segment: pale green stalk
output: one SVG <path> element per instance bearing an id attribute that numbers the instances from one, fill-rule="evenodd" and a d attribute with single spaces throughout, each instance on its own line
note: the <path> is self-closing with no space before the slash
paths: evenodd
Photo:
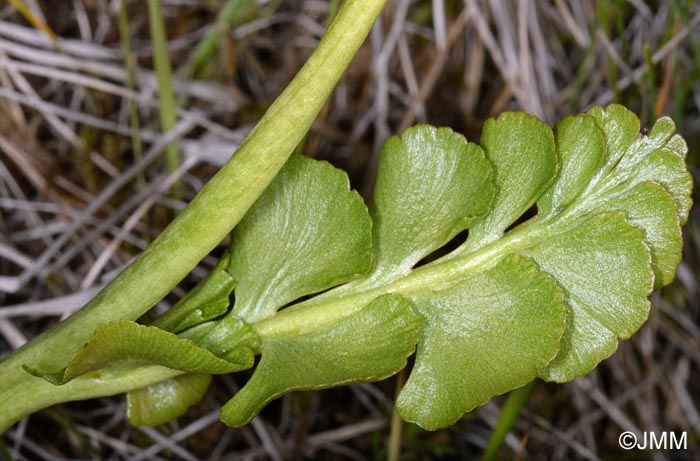
<path id="1" fill-rule="evenodd" d="M 232 158 L 135 262 L 122 273 L 82 310 L 10 355 L 0 365 L 0 433 L 24 416 L 54 403 L 118 393 L 164 379 L 176 372 L 158 367 L 145 368 L 110 379 L 104 376 L 97 380 L 94 373 L 63 386 L 55 386 L 24 371 L 22 365 L 27 364 L 42 370 L 57 370 L 62 368 L 83 345 L 98 325 L 119 319 L 135 320 L 171 291 L 231 230 L 270 183 L 309 128 L 369 31 L 386 0 L 347 0 L 307 63 L 270 108 Z"/>
<path id="2" fill-rule="evenodd" d="M 521 410 L 528 401 L 530 395 L 535 387 L 536 381 L 534 380 L 526 385 L 510 392 L 502 408 L 497 422 L 493 429 L 486 448 L 483 454 L 482 461 L 496 461 L 498 452 L 503 444 L 507 435 L 510 430 L 516 423 Z"/>
<path id="3" fill-rule="evenodd" d="M 253 2 L 250 0 L 229 0 L 222 8 L 217 16 L 216 21 L 204 38 L 198 43 L 190 59 L 189 67 L 186 71 L 187 75 L 197 78 L 205 77 L 202 72 L 207 64 L 212 60 L 219 49 L 222 41 L 233 25 L 237 22 L 243 11 L 247 10 Z"/>
<path id="4" fill-rule="evenodd" d="M 134 65 L 134 58 L 131 45 L 128 23 L 128 18 L 126 0 L 120 0 L 119 11 L 119 29 L 120 39 L 126 75 L 125 82 L 127 88 L 135 91 L 137 88 Z M 130 123 L 131 133 L 132 149 L 137 162 L 143 158 L 143 145 L 141 137 L 140 124 L 137 103 L 132 98 L 129 102 Z M 145 187 L 146 181 L 144 172 L 140 172 L 137 178 L 138 184 L 141 191 Z M 149 241 L 148 232 L 144 232 L 144 237 Z M 147 223 L 147 219 L 144 219 L 144 223 Z"/>
<path id="5" fill-rule="evenodd" d="M 167 47 L 167 38 L 160 4 L 160 0 L 148 0 L 149 20 L 150 31 L 153 48 L 154 63 L 158 84 L 159 113 L 162 132 L 170 131 L 176 125 L 176 111 L 177 107 L 172 82 L 172 69 Z M 173 141 L 166 148 L 166 162 L 168 173 L 174 173 L 180 165 L 179 150 L 179 142 Z M 173 195 L 179 198 L 182 194 L 182 184 L 178 181 L 173 186 Z"/>
<path id="6" fill-rule="evenodd" d="M 388 447 L 387 461 L 400 461 L 401 455 L 401 446 L 403 427 L 404 423 L 399 414 L 395 404 L 394 404 L 392 408 L 390 433 Z M 402 389 L 406 379 L 406 370 L 404 367 L 396 376 L 395 399 L 399 394 Z"/>

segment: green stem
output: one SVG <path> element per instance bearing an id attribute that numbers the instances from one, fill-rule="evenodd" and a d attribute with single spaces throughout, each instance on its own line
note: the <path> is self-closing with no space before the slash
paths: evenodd
<path id="1" fill-rule="evenodd" d="M 535 386 L 537 380 L 534 380 L 524 386 L 510 392 L 503 406 L 497 423 L 494 428 L 483 456 L 483 461 L 496 461 L 498 452 L 508 433 L 517 420 L 521 409 L 527 402 L 531 393 Z"/>
<path id="2" fill-rule="evenodd" d="M 125 82 L 126 87 L 131 90 L 137 91 L 137 83 L 135 71 L 135 60 L 132 51 L 129 28 L 127 6 L 127 0 L 120 0 L 119 7 L 119 33 L 126 77 Z M 137 104 L 135 100 L 129 99 L 129 105 L 131 144 L 135 159 L 138 163 L 143 157 L 143 144 L 141 134 L 141 126 Z M 137 182 L 139 191 L 144 191 L 146 184 L 146 179 L 145 174 L 142 170 L 137 177 Z M 145 241 L 150 241 L 150 235 L 148 231 L 144 230 L 142 237 Z M 148 217 L 146 215 L 142 220 L 144 227 L 148 228 Z"/>
<path id="3" fill-rule="evenodd" d="M 131 369 L 110 369 L 87 373 L 61 386 L 51 384 L 41 378 L 36 378 L 20 369 L 20 373 L 29 377 L 22 379 L 20 384 L 2 389 L 2 395 L 0 421 L 0 430 L 3 431 L 17 420 L 24 416 L 57 403 L 119 394 L 151 385 L 182 374 L 182 372 L 159 366 L 145 366 Z"/>
<path id="4" fill-rule="evenodd" d="M 172 79 L 172 68 L 167 47 L 167 38 L 160 0 L 148 0 L 149 25 L 154 54 L 154 62 L 158 84 L 159 113 L 162 132 L 166 132 L 172 129 L 176 124 L 176 112 L 177 106 L 174 93 Z M 169 173 L 175 172 L 180 165 L 179 142 L 173 141 L 166 147 L 166 166 Z M 173 186 L 173 196 L 179 199 L 182 195 L 182 184 L 179 180 Z"/>
<path id="5" fill-rule="evenodd" d="M 355 283 L 351 282 L 279 311 L 276 315 L 252 324 L 256 331 L 263 338 L 294 336 L 308 330 L 310 324 L 317 326 L 334 322 L 357 312 L 377 297 L 390 293 L 399 294 L 409 299 L 413 299 L 439 289 L 444 289 L 461 282 L 474 272 L 494 265 L 506 255 L 534 246 L 548 235 L 545 229 L 551 229 L 556 225 L 565 226 L 567 213 L 563 213 L 548 221 L 545 227 L 542 220 L 522 224 L 516 229 L 501 238 L 473 252 L 455 257 L 442 258 L 413 270 L 408 275 L 396 274 L 386 279 L 362 279 Z"/>
<path id="6" fill-rule="evenodd" d="M 400 459 L 402 435 L 402 431 L 404 423 L 398 412 L 395 403 L 392 408 L 391 423 L 387 461 L 399 461 Z M 406 368 L 403 368 L 396 376 L 395 401 L 403 387 L 406 379 Z"/>
<path id="7" fill-rule="evenodd" d="M 232 158 L 149 247 L 143 254 L 79 312 L 8 356 L 0 365 L 0 433 L 25 415 L 54 403 L 116 393 L 133 387 L 122 389 L 103 379 L 93 379 L 90 386 L 55 386 L 24 372 L 21 365 L 26 364 L 39 369 L 50 370 L 62 368 L 83 345 L 98 325 L 115 320 L 135 320 L 173 289 L 231 230 L 270 183 L 309 128 L 369 31 L 387 0 L 346 0 L 315 51 L 294 79 L 273 104 Z M 140 384 L 148 386 L 151 374 Z M 23 400 L 26 404 L 18 405 L 15 400 Z"/>

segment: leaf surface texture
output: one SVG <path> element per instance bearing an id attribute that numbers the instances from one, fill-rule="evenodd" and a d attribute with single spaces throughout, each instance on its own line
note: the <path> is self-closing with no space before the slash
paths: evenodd
<path id="1" fill-rule="evenodd" d="M 375 190 L 369 208 L 351 188 L 347 176 L 330 165 L 295 154 L 233 232 L 230 252 L 218 267 L 220 274 L 160 324 L 180 336 L 149 327 L 121 324 L 100 328 L 82 352 L 61 373 L 37 373 L 58 383 L 121 359 L 160 364 L 195 374 L 162 385 L 162 408 L 152 420 L 182 411 L 167 398 L 193 385 L 192 395 L 203 393 L 205 376 L 250 367 L 255 353 L 262 356 L 248 383 L 222 409 L 222 419 L 229 425 L 245 425 L 268 402 L 290 390 L 326 388 L 340 384 L 384 379 L 403 368 L 408 357 L 416 351 L 413 369 L 396 403 L 402 417 L 430 430 L 447 426 L 494 396 L 521 386 L 535 378 L 564 382 L 587 373 L 614 352 L 619 339 L 632 336 L 647 319 L 650 292 L 671 283 L 682 255 L 681 228 L 690 212 L 692 180 L 685 164 L 687 146 L 669 118 L 662 118 L 643 136 L 636 116 L 620 105 L 613 105 L 561 120 L 553 129 L 527 113 L 507 112 L 485 123 L 479 146 L 448 129 L 419 125 L 387 140 L 379 162 Z M 148 408 L 149 394 L 159 389 L 150 387 L 133 395 L 133 407 Z M 234 304 L 226 314 L 224 308 L 233 289 Z M 465 242 L 449 243 L 466 230 Z"/>

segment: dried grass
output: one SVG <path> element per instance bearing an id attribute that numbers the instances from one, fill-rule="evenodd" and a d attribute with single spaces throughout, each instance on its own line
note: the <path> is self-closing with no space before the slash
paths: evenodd
<path id="1" fill-rule="evenodd" d="M 55 2 L 32 0 L 25 4 L 57 33 L 60 50 L 7 4 L 0 4 L 0 354 L 7 353 L 77 309 L 154 238 L 170 219 L 229 156 L 314 47 L 324 29 L 329 4 L 318 0 L 261 2 L 227 32 L 207 78 L 196 81 L 180 72 L 173 85 L 182 103 L 174 129 L 159 133 L 156 86 L 145 7 L 141 2 L 128 2 L 136 71 L 136 90 L 129 89 L 118 37 L 118 0 Z M 697 178 L 700 135 L 700 5 L 691 1 L 684 12 L 677 2 L 604 1 L 466 0 L 459 2 L 393 0 L 306 139 L 306 155 L 327 159 L 348 171 L 355 186 L 367 194 L 371 190 L 378 151 L 386 136 L 417 122 L 448 125 L 476 140 L 484 119 L 506 109 L 523 109 L 549 122 L 592 105 L 620 101 L 638 113 L 646 125 L 661 113 L 674 115 L 691 148 L 691 169 Z M 205 400 L 179 421 L 154 429 L 134 428 L 125 423 L 122 399 L 116 398 L 61 405 L 27 418 L 6 433 L 0 459 L 225 459 L 371 459 L 384 457 L 393 385 L 383 383 L 288 396 L 272 405 L 249 426 L 235 431 L 218 422 L 216 409 L 237 387 L 236 377 L 218 377 Z M 686 233 L 686 254 L 675 283 L 655 296 L 649 323 L 594 372 L 566 385 L 539 384 L 501 452 L 507 459 L 607 459 L 621 452 L 616 440 L 621 431 L 687 431 L 690 443 L 687 453 L 646 453 L 648 459 L 700 459 L 700 295 L 699 284 L 700 212 L 694 207 Z M 451 428 L 429 434 L 407 426 L 403 449 L 404 459 L 471 459 L 480 456 L 502 401 L 498 397 Z M 213 26 L 218 2 L 163 0 L 162 5 L 168 29 L 171 58 L 176 68 L 184 68 L 192 48 Z M 140 160 L 134 156 L 128 110 L 136 102 L 146 151 Z M 171 174 L 164 172 L 163 149 L 177 139 L 182 149 L 181 167 Z M 211 268 L 214 258 L 206 260 L 159 308 L 167 307 Z M 183 195 L 173 200 L 167 191 L 176 180 L 183 183 Z"/>

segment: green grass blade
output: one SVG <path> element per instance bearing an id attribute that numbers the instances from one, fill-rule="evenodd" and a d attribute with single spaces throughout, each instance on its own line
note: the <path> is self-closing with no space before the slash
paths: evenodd
<path id="1" fill-rule="evenodd" d="M 508 433 L 517 420 L 520 410 L 528 400 L 531 393 L 535 386 L 536 381 L 534 380 L 524 386 L 510 392 L 501 410 L 500 416 L 488 442 L 486 449 L 483 455 L 483 461 L 494 461 Z"/>
<path id="2" fill-rule="evenodd" d="M 154 52 L 154 63 L 157 76 L 161 128 L 164 133 L 175 127 L 177 106 L 174 94 L 172 79 L 172 69 L 167 48 L 167 40 L 162 13 L 159 0 L 148 0 L 149 23 Z M 179 147 L 178 142 L 171 142 L 166 149 L 166 163 L 168 172 L 172 173 L 180 166 Z M 173 186 L 173 196 L 182 197 L 182 183 L 178 181 Z"/>
<path id="3" fill-rule="evenodd" d="M 211 28 L 203 39 L 198 44 L 191 56 L 191 60 L 187 70 L 187 74 L 199 78 L 205 77 L 205 72 L 209 67 L 209 63 L 218 51 L 227 31 L 233 26 L 238 23 L 241 19 L 251 8 L 255 3 L 251 0 L 229 0 L 224 6 L 217 16 L 215 25 Z"/>
<path id="4" fill-rule="evenodd" d="M 126 87 L 131 90 L 136 90 L 136 81 L 134 64 L 135 60 L 132 50 L 130 38 L 126 0 L 121 0 L 119 7 L 119 33 L 126 74 Z M 130 121 L 132 148 L 134 155 L 134 159 L 138 162 L 143 158 L 143 145 L 141 135 L 141 128 L 137 105 L 133 99 L 129 99 L 129 103 Z M 142 171 L 137 177 L 137 181 L 139 189 L 143 190 L 146 184 L 145 174 Z M 149 242 L 148 232 L 144 232 L 143 237 Z M 144 217 L 144 224 L 147 224 L 147 217 Z"/>
<path id="5" fill-rule="evenodd" d="M 46 34 L 56 48 L 60 50 L 60 46 L 56 34 L 42 19 L 32 12 L 32 10 L 27 6 L 23 0 L 9 0 L 10 4 L 22 14 L 32 25 L 32 26 Z"/>

